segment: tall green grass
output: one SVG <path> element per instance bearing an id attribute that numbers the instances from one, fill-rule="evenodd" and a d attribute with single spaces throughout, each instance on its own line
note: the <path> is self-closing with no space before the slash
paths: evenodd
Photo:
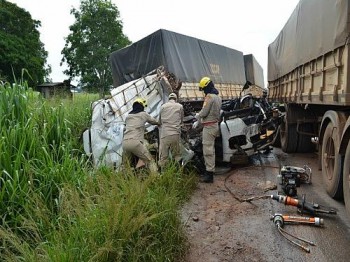
<path id="1" fill-rule="evenodd" d="M 140 175 L 127 168 L 119 172 L 106 168 L 92 169 L 85 158 L 79 138 L 84 128 L 89 126 L 91 117 L 90 104 L 96 98 L 88 96 L 82 97 L 78 101 L 60 100 L 45 101 L 30 93 L 25 85 L 17 84 L 11 85 L 7 84 L 0 87 L 0 210 L 1 214 L 0 239 L 0 261 L 177 261 L 186 251 L 186 239 L 178 212 L 180 206 L 189 197 L 196 183 L 194 175 L 185 175 L 177 166 L 171 166 L 161 175 Z"/>
<path id="2" fill-rule="evenodd" d="M 80 157 L 82 153 L 72 157 L 74 150 L 71 138 L 72 134 L 70 126 L 65 117 L 63 106 L 53 107 L 46 105 L 44 101 L 31 101 L 25 84 L 6 84 L 0 88 L 0 123 L 1 127 L 0 134 L 0 170 L 1 174 L 0 181 L 0 212 L 6 216 L 2 216 L 2 222 L 17 227 L 23 216 L 23 212 L 27 204 L 28 195 L 39 192 L 51 211 L 55 209 L 55 201 L 58 197 L 60 185 L 66 183 L 79 184 L 84 175 L 84 159 Z"/>
<path id="3" fill-rule="evenodd" d="M 51 98 L 49 101 L 50 106 L 55 107 L 60 107 L 64 108 L 65 118 L 69 122 L 71 130 L 72 139 L 73 143 L 78 142 L 78 144 L 74 144 L 74 147 L 81 148 L 83 144 L 81 140 L 81 137 L 84 130 L 91 125 L 91 103 L 98 100 L 99 96 L 98 94 L 82 93 L 75 93 L 71 99 L 67 99 Z"/>

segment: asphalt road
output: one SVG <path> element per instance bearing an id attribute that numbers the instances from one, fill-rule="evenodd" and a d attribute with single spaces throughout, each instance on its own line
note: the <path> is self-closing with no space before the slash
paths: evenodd
<path id="1" fill-rule="evenodd" d="M 293 234 L 314 241 L 317 246 L 310 246 L 310 253 L 302 252 L 293 252 L 293 256 L 285 258 L 291 261 L 350 261 L 350 219 L 347 217 L 343 201 L 336 201 L 328 196 L 323 186 L 322 174 L 318 167 L 317 154 L 286 154 L 277 149 L 273 149 L 275 159 L 283 165 L 291 165 L 301 167 L 306 164 L 312 169 L 312 185 L 303 184 L 297 189 L 299 200 L 304 193 L 307 202 L 312 202 L 337 209 L 337 215 L 319 214 L 314 215 L 324 219 L 324 227 L 322 228 L 306 225 L 286 225 L 284 228 Z M 271 208 L 273 212 L 282 213 L 299 214 L 295 212 L 295 207 L 283 205 L 277 202 L 272 204 Z M 274 242 L 280 249 L 284 253 L 288 254 L 288 249 L 297 247 L 292 246 L 279 236 L 275 237 Z"/>
<path id="2" fill-rule="evenodd" d="M 200 261 L 324 261 L 350 261 L 350 218 L 347 217 L 343 201 L 336 201 L 329 197 L 322 185 L 322 174 L 318 169 L 317 154 L 285 154 L 280 149 L 274 148 L 270 154 L 259 154 L 253 157 L 250 166 L 236 167 L 227 173 L 215 175 L 214 184 L 199 184 L 198 188 L 191 199 L 184 207 L 182 211 L 182 216 L 186 226 L 190 247 L 188 254 L 184 260 L 189 262 Z M 279 188 L 265 192 L 266 185 L 277 184 L 277 175 L 281 167 L 285 165 L 301 167 L 308 165 L 312 171 L 312 185 L 302 184 L 297 188 L 299 200 L 304 193 L 307 202 L 314 203 L 333 208 L 337 210 L 337 215 L 321 214 L 313 215 L 324 219 L 324 227 L 319 227 L 308 225 L 285 225 L 284 230 L 298 237 L 314 242 L 316 246 L 303 244 L 309 248 L 310 252 L 306 252 L 288 241 L 279 233 L 270 216 L 276 213 L 297 216 L 302 216 L 297 211 L 296 207 L 285 205 L 268 198 L 262 198 L 247 202 L 241 200 L 272 194 L 277 194 Z M 305 213 L 304 216 L 312 216 Z"/>

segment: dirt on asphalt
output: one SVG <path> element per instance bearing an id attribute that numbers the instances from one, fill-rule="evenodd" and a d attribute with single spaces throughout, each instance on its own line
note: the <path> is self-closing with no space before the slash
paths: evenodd
<path id="1" fill-rule="evenodd" d="M 350 224 L 345 212 L 344 204 L 328 197 L 322 186 L 321 171 L 318 170 L 317 154 L 286 154 L 278 149 L 274 149 L 269 154 L 257 154 L 250 158 L 250 163 L 246 166 L 236 167 L 226 172 L 214 175 L 214 184 L 199 183 L 197 189 L 190 200 L 182 209 L 182 217 L 190 245 L 189 251 L 185 258 L 186 262 L 209 261 L 322 261 L 346 261 L 350 254 Z M 316 242 L 316 246 L 307 245 L 310 249 L 310 254 L 304 251 L 281 236 L 274 224 L 270 219 L 271 215 L 278 213 L 300 216 L 295 207 L 286 206 L 271 199 L 270 195 L 278 193 L 276 177 L 282 165 L 289 165 L 301 167 L 308 165 L 312 170 L 312 184 L 298 187 L 298 196 L 304 193 L 307 200 L 338 209 L 338 215 L 321 214 L 326 224 L 323 228 L 307 225 L 289 225 L 283 228 L 294 235 Z"/>

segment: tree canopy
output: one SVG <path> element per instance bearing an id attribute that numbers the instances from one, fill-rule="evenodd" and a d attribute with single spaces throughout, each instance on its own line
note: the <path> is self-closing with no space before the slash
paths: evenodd
<path id="1" fill-rule="evenodd" d="M 0 80 L 4 81 L 13 82 L 17 79 L 21 79 L 23 70 L 24 69 L 30 74 L 23 74 L 23 79 L 28 81 L 29 86 L 35 86 L 36 84 L 43 83 L 45 79 L 49 74 L 51 70 L 50 67 L 46 67 L 46 63 L 48 55 L 44 48 L 43 44 L 40 40 L 40 34 L 38 29 L 41 25 L 41 22 L 37 20 L 33 20 L 30 13 L 14 4 L 4 0 L 0 0 Z"/>
<path id="2" fill-rule="evenodd" d="M 80 6 L 79 10 L 72 8 L 71 13 L 75 18 L 75 23 L 70 26 L 70 33 L 66 39 L 65 47 L 62 51 L 63 57 L 61 63 L 67 63 L 68 69 L 64 72 L 71 77 L 76 77 L 80 79 L 80 84 L 85 88 L 99 90 L 101 95 L 103 95 L 107 87 L 111 85 L 112 81 L 111 69 L 108 58 L 110 53 L 126 46 L 130 43 L 129 38 L 122 33 L 123 26 L 119 16 L 118 8 L 109 0 L 81 0 Z"/>

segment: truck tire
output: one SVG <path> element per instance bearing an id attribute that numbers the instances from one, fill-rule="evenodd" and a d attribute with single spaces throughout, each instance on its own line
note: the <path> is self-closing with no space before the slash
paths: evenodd
<path id="1" fill-rule="evenodd" d="M 286 110 L 286 114 L 284 118 L 283 117 L 282 122 L 280 126 L 280 134 L 281 148 L 283 152 L 288 153 L 295 153 L 297 149 L 298 143 L 298 136 L 296 127 L 297 127 L 295 123 L 291 124 L 289 123 L 293 116 L 293 107 L 291 106 L 287 106 Z"/>
<path id="2" fill-rule="evenodd" d="M 350 217 L 350 160 L 349 162 L 350 156 L 350 142 L 349 140 L 347 147 L 344 160 L 345 159 L 349 161 L 344 161 L 343 176 L 343 182 L 344 200 L 348 217 Z"/>
<path id="3" fill-rule="evenodd" d="M 339 145 L 340 141 L 338 133 L 335 126 L 332 122 L 329 122 L 325 130 L 322 143 L 322 153 L 321 157 L 322 165 L 322 172 L 323 178 L 326 188 L 327 193 L 334 199 L 341 199 L 343 196 L 342 170 L 342 159 L 339 153 Z"/>
<path id="4" fill-rule="evenodd" d="M 303 135 L 299 133 L 298 136 L 298 143 L 297 152 L 300 153 L 307 153 L 314 152 L 315 150 L 315 146 L 312 142 L 311 140 L 311 136 L 305 135 Z M 313 127 L 312 124 L 307 123 L 305 124 L 304 124 L 299 127 L 300 131 L 310 133 L 313 131 Z"/>
<path id="5" fill-rule="evenodd" d="M 288 153 L 294 153 L 296 152 L 298 143 L 297 144 L 298 139 L 298 135 L 296 131 L 296 124 L 285 124 L 283 129 L 282 125 L 281 128 L 280 133 L 281 143 L 281 147 L 283 152 Z"/>

